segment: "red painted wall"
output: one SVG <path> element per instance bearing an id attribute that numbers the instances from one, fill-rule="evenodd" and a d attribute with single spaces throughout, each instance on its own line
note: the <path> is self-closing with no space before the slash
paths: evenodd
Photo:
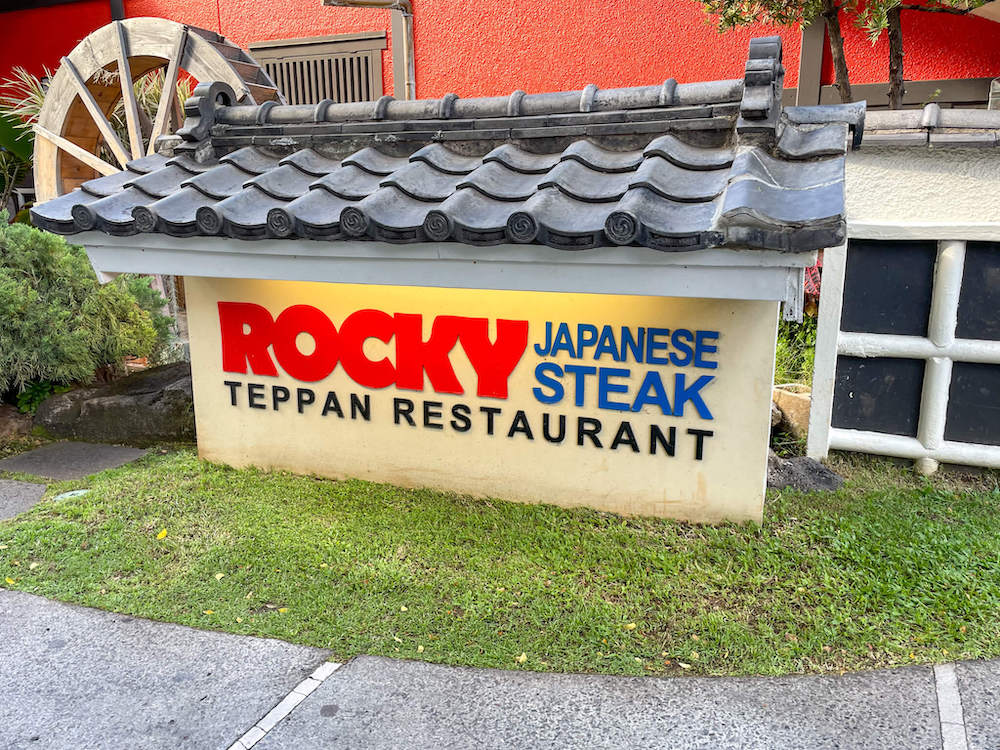
<path id="1" fill-rule="evenodd" d="M 420 97 L 437 97 L 451 90 L 463 96 L 506 94 L 518 87 L 531 92 L 578 88 L 592 81 L 602 87 L 655 83 L 672 76 L 682 82 L 741 76 L 750 37 L 778 32 L 784 37 L 788 87 L 797 84 L 799 30 L 760 25 L 719 36 L 696 0 L 593 0 L 585 4 L 558 0 L 415 0 L 416 78 Z M 158 15 L 221 32 L 240 45 L 271 39 L 390 29 L 389 12 L 326 7 L 316 0 L 126 0 L 127 16 Z M 910 12 L 903 15 L 908 80 L 1000 76 L 1000 24 L 975 18 Z M 0 76 L 17 63 L 37 72 L 43 63 L 52 66 L 87 32 L 109 21 L 108 2 L 98 1 L 2 14 L 3 42 L 0 46 Z M 844 28 L 853 83 L 886 81 L 887 51 L 884 36 L 873 48 L 863 32 L 846 23 Z M 383 57 L 386 92 L 392 92 L 391 41 Z M 824 79 L 832 82 L 832 71 L 828 69 Z"/>
<path id="2" fill-rule="evenodd" d="M 39 76 L 46 65 L 54 72 L 62 58 L 83 38 L 93 30 L 111 21 L 110 6 L 108 0 L 89 0 L 84 2 L 34 9 L 0 13 L 0 78 L 7 78 L 14 66 L 20 66 Z"/>

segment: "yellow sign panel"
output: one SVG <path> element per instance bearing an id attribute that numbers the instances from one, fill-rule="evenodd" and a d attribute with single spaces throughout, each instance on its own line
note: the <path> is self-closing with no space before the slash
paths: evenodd
<path id="1" fill-rule="evenodd" d="M 186 283 L 199 451 L 204 458 L 237 466 L 251 465 L 333 477 L 353 477 L 502 498 L 708 522 L 762 518 L 777 312 L 777 302 L 688 299 L 196 278 Z"/>

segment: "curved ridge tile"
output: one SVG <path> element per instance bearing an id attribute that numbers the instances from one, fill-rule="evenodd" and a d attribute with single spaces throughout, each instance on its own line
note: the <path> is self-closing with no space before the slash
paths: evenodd
<path id="1" fill-rule="evenodd" d="M 441 241 L 451 239 L 477 245 L 499 244 L 507 241 L 506 226 L 510 216 L 521 208 L 523 201 L 516 202 L 495 200 L 476 189 L 467 188 L 458 190 L 435 209 L 428 212 L 424 222 L 424 231 L 430 240 Z"/>
<path id="2" fill-rule="evenodd" d="M 279 234 L 274 230 L 279 221 L 283 224 L 290 220 L 293 231 L 296 235 L 313 239 L 335 239 L 340 237 L 340 214 L 343 209 L 356 203 L 332 194 L 324 190 L 312 190 L 282 207 L 278 207 L 269 211 L 267 220 L 269 233 L 273 235 Z M 283 214 L 285 219 L 278 219 Z"/>
<path id="3" fill-rule="evenodd" d="M 557 188 L 568 196 L 579 201 L 590 203 L 598 203 L 617 200 L 624 195 L 633 176 L 631 172 L 609 172 L 597 171 L 574 159 L 568 159 L 557 164 L 538 184 L 539 190 L 551 187 Z"/>
<path id="4" fill-rule="evenodd" d="M 280 161 L 280 157 L 271 155 L 254 146 L 247 146 L 220 158 L 218 162 L 235 165 L 244 171 L 256 174 L 261 174 L 275 168 Z"/>
<path id="5" fill-rule="evenodd" d="M 563 151 L 560 159 L 565 160 L 571 159 L 576 160 L 596 171 L 611 173 L 627 172 L 634 171 L 639 165 L 643 158 L 643 151 L 632 151 L 618 152 L 605 149 L 587 140 L 577 140 Z"/>
<path id="6" fill-rule="evenodd" d="M 71 192 L 37 205 L 30 209 L 33 224 L 39 228 L 59 234 L 71 234 L 83 230 L 76 222 L 73 211 L 76 206 L 85 206 L 101 199 L 101 197 L 83 191 L 78 188 Z"/>
<path id="7" fill-rule="evenodd" d="M 93 220 L 92 227 L 80 227 L 85 228 L 95 228 L 115 236 L 124 236 L 133 234 L 137 231 L 132 213 L 134 208 L 152 203 L 155 198 L 135 188 L 126 188 L 120 192 L 98 200 L 83 207 Z M 81 216 L 74 206 L 74 216 L 79 226 L 81 223 Z"/>
<path id="8" fill-rule="evenodd" d="M 80 185 L 80 189 L 94 196 L 101 197 L 106 197 L 120 191 L 126 184 L 139 177 L 143 173 L 133 172 L 127 169 L 123 171 L 109 175 L 99 177 L 85 181 Z"/>
<path id="9" fill-rule="evenodd" d="M 841 181 L 845 180 L 845 160 L 841 158 L 831 158 L 805 162 L 799 161 L 791 162 L 774 158 L 758 148 L 752 148 L 737 155 L 729 174 L 731 179 L 746 177 L 757 179 L 772 185 L 790 189 L 804 189 Z"/>
<path id="10" fill-rule="evenodd" d="M 406 165 L 409 159 L 403 157 L 395 157 L 384 154 L 373 147 L 367 147 L 354 153 L 342 160 L 341 165 L 354 165 L 371 174 L 375 175 L 386 176 Z"/>
<path id="11" fill-rule="evenodd" d="M 199 208 L 215 204 L 216 200 L 191 187 L 185 187 L 168 196 L 145 206 L 135 207 L 132 212 L 139 232 L 158 231 L 174 236 L 184 237 L 193 236 L 199 233 L 195 215 Z M 151 226 L 156 229 L 146 229 Z"/>
<path id="12" fill-rule="evenodd" d="M 159 169 L 167 164 L 169 157 L 154 152 L 153 154 L 130 160 L 125 164 L 125 168 L 130 171 L 140 174 L 145 174 Z"/>
<path id="13" fill-rule="evenodd" d="M 195 161 L 192 157 L 187 154 L 179 154 L 169 159 L 165 165 L 175 165 L 179 166 L 193 174 L 200 174 L 219 165 L 219 161 L 203 162 L 205 163 Z"/>
<path id="14" fill-rule="evenodd" d="M 482 164 L 482 157 L 470 156 L 459 154 L 438 143 L 432 143 L 421 148 L 410 156 L 409 162 L 424 161 L 440 172 L 455 175 L 466 175 Z"/>
<path id="15" fill-rule="evenodd" d="M 727 148 L 710 148 L 694 146 L 685 142 L 671 134 L 666 134 L 651 141 L 643 153 L 646 157 L 659 156 L 679 166 L 693 170 L 711 170 L 727 168 L 732 164 L 734 157 L 733 151 Z"/>
<path id="16" fill-rule="evenodd" d="M 652 155 L 645 159 L 642 164 L 632 177 L 630 184 L 630 188 L 646 188 L 666 199 L 681 202 L 700 202 L 709 201 L 720 195 L 726 187 L 729 173 L 726 169 L 706 170 L 693 170 L 681 167 L 659 155 Z"/>
<path id="17" fill-rule="evenodd" d="M 540 242 L 559 249 L 587 249 L 605 244 L 603 233 L 604 224 L 609 214 L 616 206 L 617 202 L 595 203 L 578 201 L 554 187 L 540 190 L 517 211 L 513 212 L 507 221 L 507 236 L 510 241 L 519 243 Z"/>
<path id="18" fill-rule="evenodd" d="M 293 164 L 300 170 L 315 177 L 319 177 L 328 174 L 338 168 L 341 164 L 340 159 L 331 159 L 310 148 L 306 148 L 294 152 L 278 161 L 280 165 Z"/>
<path id="19" fill-rule="evenodd" d="M 211 206 L 207 206 L 197 211 L 197 222 L 200 229 L 208 234 L 217 234 L 224 233 L 238 239 L 259 239 L 267 236 L 267 218 L 270 210 L 287 205 L 286 201 L 275 199 L 253 184 L 244 190 Z"/>
<path id="20" fill-rule="evenodd" d="M 181 183 L 181 187 L 193 187 L 209 197 L 222 200 L 238 193 L 243 187 L 254 175 L 245 171 L 232 163 L 224 163 L 188 179 Z"/>
<path id="21" fill-rule="evenodd" d="M 457 184 L 463 180 L 465 174 L 442 173 L 425 161 L 415 161 L 407 164 L 387 177 L 381 182 L 381 186 L 393 186 L 411 198 L 421 201 L 430 202 L 439 202 L 445 199 L 453 193 Z"/>
<path id="22" fill-rule="evenodd" d="M 334 171 L 312 182 L 309 190 L 321 189 L 335 196 L 348 200 L 359 200 L 376 191 L 384 177 L 360 168 L 354 164 L 345 164 Z"/>
<path id="23" fill-rule="evenodd" d="M 421 241 L 423 237 L 422 226 L 429 212 L 436 204 L 413 199 L 394 186 L 385 186 L 366 198 L 344 209 L 340 216 L 341 231 L 354 238 L 366 236 L 379 240 L 402 243 Z"/>
<path id="24" fill-rule="evenodd" d="M 787 227 L 801 227 L 813 223 L 840 222 L 844 213 L 844 196 L 842 184 L 836 183 L 800 190 L 788 190 L 754 179 L 742 179 L 730 183 L 726 191 L 720 222 L 730 224 L 735 220 L 745 224 L 748 219 L 780 229 Z"/>
<path id="25" fill-rule="evenodd" d="M 713 231 L 713 223 L 719 200 L 698 203 L 673 201 L 646 187 L 636 187 L 628 192 L 609 215 L 605 224 L 605 233 L 612 243 L 621 245 L 636 244 L 666 251 L 691 250 L 722 244 L 723 236 L 720 232 Z"/>
<path id="26" fill-rule="evenodd" d="M 482 158 L 482 162 L 500 162 L 511 170 L 525 174 L 545 174 L 561 160 L 561 153 L 547 154 L 537 154 L 526 151 L 510 143 L 505 143 L 493 149 Z"/>
<path id="27" fill-rule="evenodd" d="M 471 188 L 490 198 L 501 201 L 525 201 L 538 189 L 539 182 L 544 178 L 544 174 L 526 173 L 512 170 L 500 160 L 486 162 L 470 173 L 456 185 L 456 189 Z"/>
<path id="28" fill-rule="evenodd" d="M 168 165 L 163 168 L 143 175 L 135 176 L 124 184 L 124 187 L 134 187 L 157 199 L 165 197 L 176 191 L 184 181 L 192 178 L 193 174 L 179 165 Z"/>
<path id="29" fill-rule="evenodd" d="M 315 175 L 304 172 L 296 165 L 288 163 L 248 180 L 244 185 L 254 185 L 273 197 L 286 201 L 290 201 L 302 195 L 316 179 Z"/>
<path id="30" fill-rule="evenodd" d="M 799 127 L 789 124 L 784 128 L 778 139 L 776 147 L 779 153 L 791 160 L 816 158 L 826 156 L 838 156 L 843 157 L 846 151 L 849 137 L 849 127 L 847 123 L 834 123 L 813 128 Z"/>

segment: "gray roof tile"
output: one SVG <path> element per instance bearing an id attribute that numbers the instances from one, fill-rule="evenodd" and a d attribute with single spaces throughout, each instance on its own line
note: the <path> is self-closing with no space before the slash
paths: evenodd
<path id="1" fill-rule="evenodd" d="M 207 196 L 221 200 L 225 199 L 239 192 L 248 181 L 254 177 L 255 173 L 245 171 L 231 162 L 224 162 L 220 160 L 220 164 L 216 167 L 191 177 L 179 184 L 183 187 L 193 187 Z"/>
<path id="2" fill-rule="evenodd" d="M 849 131 L 848 123 L 833 123 L 814 127 L 790 125 L 784 129 L 777 141 L 777 151 L 787 159 L 810 159 L 828 156 L 842 156 L 845 152 Z"/>
<path id="3" fill-rule="evenodd" d="M 920 109 L 879 111 L 868 114 L 864 132 L 864 143 L 871 146 L 912 147 L 945 146 L 980 147 L 1000 146 L 1000 110 L 944 108 L 933 102 Z"/>
<path id="4" fill-rule="evenodd" d="M 724 169 L 695 171 L 683 168 L 659 156 L 654 155 L 646 159 L 636 171 L 629 184 L 633 188 L 644 187 L 666 199 L 681 202 L 700 202 L 712 200 L 723 192 L 728 182 L 728 171 Z"/>
<path id="5" fill-rule="evenodd" d="M 91 228 L 115 234 L 161 232 L 178 236 L 225 235 L 242 240 L 295 237 L 322 240 L 361 238 L 392 242 L 541 243 L 568 250 L 634 244 L 671 252 L 715 246 L 810 250 L 838 241 L 844 234 L 843 170 L 849 132 L 861 130 L 864 105 L 780 109 L 781 78 L 780 39 L 754 40 L 743 80 L 685 84 L 668 81 L 661 85 L 603 91 L 591 86 L 582 91 L 462 100 L 454 97 L 405 103 L 384 97 L 380 102 L 316 107 L 217 107 L 211 104 L 221 84 L 199 85 L 186 110 L 193 115 L 178 134 L 172 158 L 160 154 L 130 162 L 123 174 L 91 180 L 72 193 L 34 208 L 36 224 L 64 234 Z"/>
<path id="6" fill-rule="evenodd" d="M 675 135 L 667 134 L 651 141 L 644 152 L 644 157 L 660 156 L 677 165 L 691 170 L 710 170 L 726 168 L 732 164 L 734 156 L 731 148 L 705 148 L 692 145 L 683 141 Z"/>

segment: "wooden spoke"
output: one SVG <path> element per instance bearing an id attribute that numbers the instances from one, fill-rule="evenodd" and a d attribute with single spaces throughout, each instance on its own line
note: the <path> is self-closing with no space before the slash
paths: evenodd
<path id="1" fill-rule="evenodd" d="M 155 143 L 157 138 L 166 132 L 174 98 L 176 97 L 176 87 L 189 29 L 185 26 L 179 38 L 172 58 L 169 63 L 165 74 L 159 102 L 148 144 L 147 155 L 153 154 L 155 150 Z"/>
<path id="2" fill-rule="evenodd" d="M 128 61 L 128 51 L 124 25 L 120 21 L 116 21 L 117 39 L 118 44 L 117 53 L 118 71 L 131 149 L 132 153 L 138 155 L 143 153 L 142 136 L 130 65 Z"/>
<path id="3" fill-rule="evenodd" d="M 132 158 L 126 149 L 94 98 L 91 92 L 73 64 L 68 58 L 62 57 L 62 65 L 66 67 L 79 96 L 108 146 L 114 154 L 122 167 Z"/>
<path id="4" fill-rule="evenodd" d="M 120 173 L 120 169 L 112 165 L 75 143 L 36 124 L 34 130 L 36 136 L 40 136 L 77 159 L 91 167 L 105 176 Z"/>

